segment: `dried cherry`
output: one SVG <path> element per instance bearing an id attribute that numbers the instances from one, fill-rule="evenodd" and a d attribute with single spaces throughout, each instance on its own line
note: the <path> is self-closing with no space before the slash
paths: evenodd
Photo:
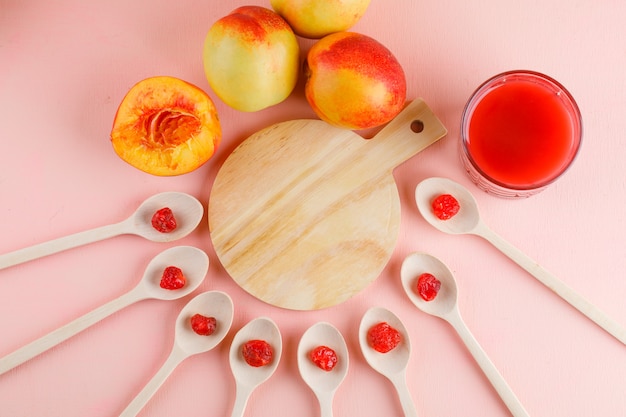
<path id="1" fill-rule="evenodd" d="M 195 333 L 205 336 L 211 335 L 216 330 L 217 322 L 215 317 L 209 317 L 199 314 L 194 314 L 190 320 L 191 326 Z"/>
<path id="2" fill-rule="evenodd" d="M 257 367 L 265 366 L 272 362 L 273 356 L 273 350 L 271 345 L 267 342 L 263 340 L 251 340 L 243 344 L 242 349 L 242 354 L 244 359 L 250 366 Z"/>
<path id="3" fill-rule="evenodd" d="M 158 231 L 162 233 L 169 233 L 176 229 L 177 223 L 175 218 L 171 209 L 167 207 L 164 207 L 155 212 L 151 220 L 152 227 Z"/>
<path id="4" fill-rule="evenodd" d="M 336 366 L 338 359 L 336 352 L 332 348 L 325 346 L 318 346 L 310 352 L 310 357 L 311 361 L 321 369 L 328 372 L 332 370 Z"/>
<path id="5" fill-rule="evenodd" d="M 386 322 L 380 322 L 370 328 L 367 335 L 370 346 L 375 350 L 381 353 L 386 353 L 397 347 L 401 341 L 401 333 Z"/>
<path id="6" fill-rule="evenodd" d="M 168 266 L 164 271 L 162 275 L 160 283 L 160 287 L 166 289 L 173 290 L 182 288 L 186 283 L 186 278 L 180 268 L 173 266 Z"/>
<path id="7" fill-rule="evenodd" d="M 418 277 L 417 284 L 416 288 L 419 295 L 426 301 L 432 301 L 437 295 L 441 287 L 441 282 L 433 275 L 429 273 L 423 273 Z"/>
<path id="8" fill-rule="evenodd" d="M 432 202 L 432 206 L 433 212 L 438 219 L 443 220 L 447 220 L 453 217 L 457 214 L 460 209 L 460 205 L 457 199 L 453 196 L 449 194 L 443 194 L 436 197 Z"/>

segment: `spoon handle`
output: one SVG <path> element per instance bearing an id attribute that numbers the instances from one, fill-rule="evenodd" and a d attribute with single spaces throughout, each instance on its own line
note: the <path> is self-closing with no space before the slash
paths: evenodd
<path id="1" fill-rule="evenodd" d="M 187 356 L 183 350 L 175 343 L 173 348 L 168 358 L 159 370 L 132 401 L 128 405 L 120 415 L 120 417 L 129 417 L 137 415 L 157 391 L 173 371 Z"/>
<path id="2" fill-rule="evenodd" d="M 332 408 L 334 392 L 332 391 L 321 392 L 317 391 L 316 394 L 319 403 L 320 409 L 320 417 L 333 417 L 333 406 Z"/>
<path id="3" fill-rule="evenodd" d="M 236 387 L 236 393 L 235 400 L 232 412 L 230 417 L 243 417 L 246 406 L 249 398 L 254 388 L 244 384 L 238 383 Z"/>
<path id="4" fill-rule="evenodd" d="M 598 325 L 622 343 L 626 345 L 626 328 L 623 327 L 591 303 L 553 275 L 532 259 L 520 250 L 508 242 L 486 226 L 482 225 L 475 233 L 485 239 L 547 287 Z"/>
<path id="5" fill-rule="evenodd" d="M 417 412 L 409 390 L 406 381 L 406 372 L 399 372 L 388 377 L 396 389 L 400 402 L 405 417 L 417 417 Z"/>
<path id="6" fill-rule="evenodd" d="M 29 261 L 83 245 L 99 241 L 122 234 L 127 233 L 127 222 L 121 222 L 114 224 L 108 225 L 58 238 L 14 251 L 0 255 L 0 270 L 6 268 Z"/>
<path id="7" fill-rule="evenodd" d="M 323 417 L 333 417 L 332 403 L 327 403 L 323 404 L 320 404 L 321 409 L 321 413 L 320 416 Z"/>
<path id="8" fill-rule="evenodd" d="M 51 348 L 61 343 L 99 321 L 129 305 L 139 299 L 133 290 L 104 305 L 55 330 L 0 359 L 0 375 L 16 367 Z"/>
<path id="9" fill-rule="evenodd" d="M 464 322 L 457 309 L 454 309 L 450 315 L 446 319 L 455 329 L 466 346 L 482 370 L 511 413 L 515 417 L 528 417 L 529 415 L 512 390 L 480 345 L 468 328 Z"/>

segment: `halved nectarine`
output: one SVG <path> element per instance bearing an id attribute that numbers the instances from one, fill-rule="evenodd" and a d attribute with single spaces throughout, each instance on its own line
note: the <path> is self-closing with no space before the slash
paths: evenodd
<path id="1" fill-rule="evenodd" d="M 221 128 L 215 106 L 209 95 L 199 88 L 185 81 L 170 76 L 159 76 L 142 80 L 133 86 L 123 99 L 116 113 L 111 134 L 111 142 L 116 153 L 125 161 L 136 168 L 156 176 L 171 176 L 183 174 L 193 171 L 210 159 L 221 141 Z"/>

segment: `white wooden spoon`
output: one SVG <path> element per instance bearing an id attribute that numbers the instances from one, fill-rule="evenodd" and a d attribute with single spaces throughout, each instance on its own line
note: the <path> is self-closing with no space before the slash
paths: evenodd
<path id="1" fill-rule="evenodd" d="M 202 250 L 188 246 L 178 246 L 163 251 L 150 261 L 140 282 L 129 292 L 94 310 L 0 359 L 0 375 L 66 340 L 112 314 L 136 302 L 147 299 L 174 300 L 186 296 L 196 289 L 203 281 L 207 273 L 209 262 L 208 256 Z M 187 280 L 186 285 L 180 289 L 174 290 L 160 288 L 160 280 L 164 269 L 169 266 L 177 266 L 182 270 Z"/>
<path id="2" fill-rule="evenodd" d="M 419 183 L 415 191 L 415 197 L 418 209 L 426 221 L 441 231 L 451 234 L 471 234 L 479 236 L 485 239 L 542 283 L 622 343 L 626 345 L 626 329 L 616 322 L 537 263 L 528 256 L 488 228 L 481 219 L 477 203 L 472 194 L 460 184 L 445 178 L 432 177 Z M 439 220 L 432 212 L 431 203 L 434 198 L 443 193 L 452 194 L 459 202 L 461 208 L 455 216 L 447 220 Z"/>
<path id="3" fill-rule="evenodd" d="M 359 328 L 359 341 L 362 352 L 366 360 L 371 367 L 391 381 L 397 392 L 405 417 L 417 417 L 417 412 L 406 383 L 406 370 L 410 358 L 411 348 L 409 336 L 404 325 L 396 315 L 387 309 L 380 307 L 371 307 L 364 315 L 361 320 Z M 401 342 L 397 347 L 386 353 L 380 353 L 373 349 L 369 344 L 367 334 L 371 327 L 382 322 L 386 322 L 392 327 L 399 331 L 401 335 Z"/>
<path id="4" fill-rule="evenodd" d="M 466 346 L 513 416 L 518 417 L 527 417 L 528 414 L 514 393 L 465 324 L 459 312 L 457 298 L 457 286 L 453 275 L 446 265 L 434 257 L 424 253 L 415 252 L 407 256 L 403 262 L 401 269 L 401 278 L 404 289 L 410 300 L 421 310 L 429 314 L 446 320 L 457 332 Z M 422 273 L 430 273 L 441 281 L 441 289 L 434 299 L 427 302 L 416 292 L 417 280 Z"/>
<path id="5" fill-rule="evenodd" d="M 342 335 L 335 327 L 328 323 L 324 322 L 318 322 L 305 331 L 299 342 L 297 353 L 298 368 L 302 378 L 315 394 L 319 401 L 321 417 L 333 417 L 332 403 L 335 393 L 347 374 L 349 362 L 349 357 L 346 343 Z M 335 366 L 332 370 L 328 371 L 323 370 L 312 362 L 310 356 L 311 351 L 319 346 L 326 346 L 334 350 L 337 355 L 337 362 Z"/>
<path id="6" fill-rule="evenodd" d="M 233 302 L 226 293 L 218 291 L 209 291 L 200 294 L 193 298 L 181 311 L 176 321 L 174 343 L 171 353 L 160 369 L 120 415 L 120 417 L 128 417 L 137 415 L 176 367 L 185 359 L 191 356 L 209 351 L 217 346 L 224 338 L 231 328 L 234 312 Z M 190 322 L 191 317 L 197 313 L 207 317 L 214 317 L 217 321 L 215 332 L 208 336 L 196 334 L 192 328 Z"/>
<path id="7" fill-rule="evenodd" d="M 194 230 L 201 221 L 204 211 L 202 204 L 193 196 L 178 192 L 165 192 L 153 196 L 145 200 L 130 217 L 120 222 L 73 234 L 0 255 L 0 269 L 6 268 L 66 250 L 120 235 L 127 234 L 137 235 L 155 242 L 171 242 L 186 236 Z M 172 211 L 177 222 L 177 228 L 170 233 L 163 233 L 155 230 L 150 221 L 155 212 L 164 207 L 169 207 Z"/>
<path id="8" fill-rule="evenodd" d="M 282 338 L 278 326 L 270 318 L 264 317 L 259 317 L 251 321 L 241 328 L 235 336 L 231 345 L 229 356 L 230 364 L 231 369 L 236 382 L 236 397 L 231 416 L 234 417 L 239 417 L 243 416 L 249 398 L 253 391 L 262 383 L 271 377 L 279 364 L 282 353 Z M 273 358 L 272 362 L 264 366 L 256 367 L 250 366 L 243 357 L 242 352 L 242 345 L 251 340 L 264 340 L 272 346 L 273 350 Z"/>

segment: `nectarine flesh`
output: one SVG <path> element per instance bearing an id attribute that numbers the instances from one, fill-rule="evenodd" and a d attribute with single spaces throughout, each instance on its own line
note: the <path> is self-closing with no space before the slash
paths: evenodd
<path id="1" fill-rule="evenodd" d="M 173 77 L 161 76 L 146 79 L 139 82 L 132 87 L 123 99 L 116 113 L 111 134 L 111 142 L 116 153 L 125 161 L 136 168 L 148 173 L 159 176 L 171 176 L 183 174 L 193 171 L 210 159 L 221 141 L 221 128 L 215 106 L 210 97 L 201 89 L 185 81 Z"/>

